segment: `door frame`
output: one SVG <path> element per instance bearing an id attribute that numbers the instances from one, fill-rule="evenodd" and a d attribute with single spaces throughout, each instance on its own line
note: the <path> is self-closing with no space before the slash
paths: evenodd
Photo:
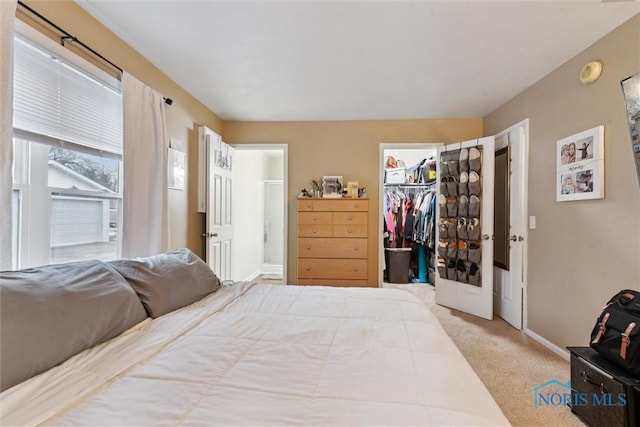
<path id="1" fill-rule="evenodd" d="M 401 150 L 405 149 L 416 150 L 436 150 L 444 144 L 441 142 L 421 142 L 417 143 L 379 143 L 379 157 L 378 168 L 379 172 L 378 185 L 379 190 L 378 193 L 378 236 L 378 287 L 383 287 L 384 277 L 384 237 L 382 232 L 384 225 L 384 217 L 382 214 L 384 207 L 384 151 L 387 149 Z"/>
<path id="2" fill-rule="evenodd" d="M 503 136 L 508 136 L 509 133 L 522 127 L 524 131 L 524 138 L 522 150 L 522 170 L 520 176 L 521 180 L 518 184 L 521 194 L 521 201 L 520 206 L 517 206 L 516 212 L 510 212 L 510 218 L 519 212 L 521 216 L 521 223 L 523 224 L 522 235 L 524 239 L 522 247 L 522 277 L 521 300 L 521 330 L 525 331 L 528 330 L 527 319 L 527 294 L 528 260 L 528 232 L 529 228 L 528 207 L 528 190 L 529 168 L 529 119 L 527 118 L 495 134 L 496 143 Z M 496 144 L 496 150 L 503 147 Z"/>
<path id="3" fill-rule="evenodd" d="M 289 224 L 288 214 L 288 144 L 230 144 L 236 151 L 243 150 L 263 151 L 268 150 L 281 150 L 283 154 L 283 207 L 283 227 L 284 233 L 283 240 L 283 283 L 288 284 L 287 274 L 288 256 L 288 222 Z M 260 265 L 262 265 L 263 255 L 261 247 L 260 254 Z M 262 206 L 258 211 L 263 212 Z M 261 192 L 260 187 L 256 191 Z"/>

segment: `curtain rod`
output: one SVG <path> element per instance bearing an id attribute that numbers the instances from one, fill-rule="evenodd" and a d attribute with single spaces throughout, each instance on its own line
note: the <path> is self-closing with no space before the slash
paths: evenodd
<path id="1" fill-rule="evenodd" d="M 27 11 L 52 27 L 62 34 L 60 38 L 60 44 L 65 47 L 65 42 L 69 41 L 77 44 L 99 59 L 117 70 L 121 74 L 123 73 L 123 69 L 90 47 L 50 20 L 21 1 L 18 0 L 18 5 L 27 10 Z M 172 98 L 162 97 L 167 105 L 171 105 L 173 102 Z"/>

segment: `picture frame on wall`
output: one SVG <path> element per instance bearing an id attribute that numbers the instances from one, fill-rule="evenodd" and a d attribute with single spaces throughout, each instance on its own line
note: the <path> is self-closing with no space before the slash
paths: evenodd
<path id="1" fill-rule="evenodd" d="M 569 201 L 604 198 L 604 126 L 600 125 L 559 140 L 556 145 L 556 201 Z"/>
<path id="2" fill-rule="evenodd" d="M 640 72 L 622 80 L 621 85 L 624 99 L 631 142 L 633 160 L 635 165 L 639 184 L 640 184 Z"/>
<path id="3" fill-rule="evenodd" d="M 184 190 L 185 186 L 185 153 L 168 147 L 168 154 L 167 159 L 168 163 L 167 168 L 168 176 L 167 183 L 169 189 Z"/>

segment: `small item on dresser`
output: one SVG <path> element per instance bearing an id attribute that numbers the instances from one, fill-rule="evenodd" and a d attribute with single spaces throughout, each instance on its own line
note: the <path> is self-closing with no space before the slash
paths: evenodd
<path id="1" fill-rule="evenodd" d="M 341 176 L 323 176 L 322 181 L 322 198 L 342 198 L 343 177 Z"/>
<path id="2" fill-rule="evenodd" d="M 348 181 L 347 184 L 347 196 L 350 197 L 354 198 L 358 198 L 358 185 L 359 185 L 358 181 Z"/>
<path id="3" fill-rule="evenodd" d="M 636 376 L 640 376 L 640 292 L 626 289 L 619 292 L 607 302 L 592 331 L 590 346 L 605 358 Z"/>

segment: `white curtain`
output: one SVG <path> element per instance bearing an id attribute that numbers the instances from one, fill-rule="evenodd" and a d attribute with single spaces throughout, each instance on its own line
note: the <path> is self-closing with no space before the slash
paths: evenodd
<path id="1" fill-rule="evenodd" d="M 0 270 L 12 270 L 12 196 L 13 178 L 12 174 L 13 154 L 12 132 L 13 112 L 13 40 L 17 0 L 0 0 Z"/>
<path id="2" fill-rule="evenodd" d="M 169 245 L 169 232 L 167 176 L 166 170 L 168 146 L 164 100 L 161 95 L 132 76 L 124 72 L 122 82 L 124 129 L 123 151 L 124 155 L 123 226 L 122 257 L 150 256 L 167 250 Z"/>

